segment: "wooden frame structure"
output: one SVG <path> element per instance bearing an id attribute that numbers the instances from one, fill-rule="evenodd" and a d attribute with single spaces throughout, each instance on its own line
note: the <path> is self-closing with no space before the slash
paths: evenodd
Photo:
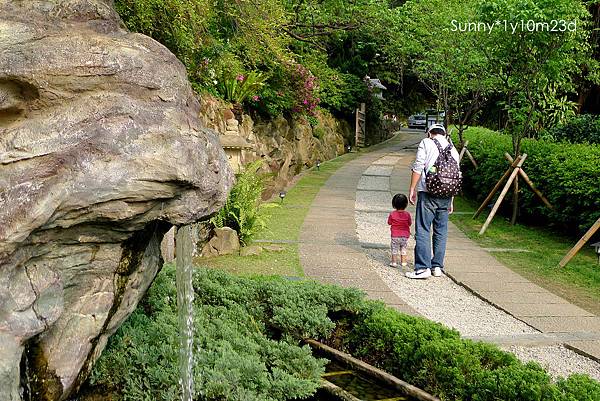
<path id="1" fill-rule="evenodd" d="M 459 156 L 459 165 L 465 154 L 466 154 L 471 162 L 475 168 L 479 168 L 474 158 L 470 152 L 467 147 L 468 147 L 469 142 L 467 139 L 463 145 L 460 151 Z"/>
<path id="2" fill-rule="evenodd" d="M 366 107 L 365 103 L 361 103 L 359 108 L 356 109 L 356 113 L 355 136 L 355 145 L 358 149 L 365 146 L 366 130 Z"/>
<path id="3" fill-rule="evenodd" d="M 513 201 L 513 213 L 511 223 L 515 224 L 517 216 L 518 194 L 519 189 L 518 182 L 519 175 L 528 185 L 531 189 L 542 201 L 548 208 L 553 209 L 553 207 L 550 203 L 544 196 L 535 186 L 523 169 L 523 165 L 527 157 L 526 153 L 514 159 L 506 152 L 505 157 L 511 164 L 510 166 L 491 191 L 474 214 L 472 218 L 477 218 L 486 207 L 500 188 L 504 180 L 508 179 L 492 208 L 492 209 L 478 235 L 483 235 L 492 221 L 509 189 L 512 185 L 514 190 Z"/>
<path id="4" fill-rule="evenodd" d="M 563 258 L 559 263 L 559 267 L 565 267 L 568 262 L 574 257 L 585 244 L 600 228 L 600 217 L 575 245 Z"/>

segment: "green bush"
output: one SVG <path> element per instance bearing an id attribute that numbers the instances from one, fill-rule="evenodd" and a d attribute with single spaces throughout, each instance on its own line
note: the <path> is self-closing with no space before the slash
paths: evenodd
<path id="1" fill-rule="evenodd" d="M 193 283 L 195 292 L 194 309 L 194 361 L 195 399 L 208 400 L 237 400 L 276 401 L 306 397 L 314 393 L 319 385 L 325 361 L 313 357 L 308 346 L 299 346 L 299 340 L 308 337 L 328 335 L 334 324 L 328 315 L 340 309 L 355 310 L 362 304 L 362 294 L 356 291 L 321 285 L 311 282 L 292 283 L 283 279 L 251 279 L 235 277 L 219 271 L 198 269 L 195 273 Z M 176 305 L 175 273 L 173 266 L 166 266 L 157 278 L 137 309 L 110 340 L 106 350 L 94 368 L 90 383 L 116 393 L 124 400 L 173 400 L 179 398 L 177 357 L 179 342 Z"/>
<path id="2" fill-rule="evenodd" d="M 524 219 L 538 224 L 551 225 L 575 234 L 588 229 L 600 215 L 600 187 L 598 179 L 600 175 L 600 145 L 556 143 L 549 141 L 525 139 L 522 144 L 522 152 L 528 155 L 524 165 L 524 169 L 533 182 L 554 206 L 554 210 L 547 209 L 525 184 L 521 184 L 520 214 Z M 469 142 L 469 149 L 480 167 L 475 169 L 468 163 L 462 163 L 465 174 L 464 191 L 482 201 L 509 166 L 504 156 L 505 152 L 511 153 L 512 146 L 510 137 L 493 131 L 481 128 L 469 128 L 465 133 L 465 137 Z"/>
<path id="3" fill-rule="evenodd" d="M 600 383 L 583 375 L 573 375 L 554 384 L 546 371 L 536 363 L 523 364 L 513 355 L 499 349 L 494 345 L 460 339 L 459 333 L 424 319 L 404 315 L 378 304 L 365 304 L 358 316 L 352 320 L 351 327 L 341 342 L 345 350 L 437 396 L 442 400 L 512 401 L 569 400 L 592 400 L 599 395 Z"/>
<path id="4" fill-rule="evenodd" d="M 247 74 L 239 74 L 235 75 L 230 73 L 221 78 L 217 86 L 219 94 L 226 100 L 236 103 L 241 103 L 256 95 L 265 84 L 265 77 L 260 72 L 252 71 Z"/>
<path id="5" fill-rule="evenodd" d="M 244 244 L 248 244 L 252 237 L 258 232 L 265 227 L 266 223 L 265 205 L 261 205 L 261 197 L 264 187 L 264 177 L 259 174 L 259 170 L 263 162 L 259 160 L 245 166 L 244 171 L 237 175 L 236 181 L 228 196 L 225 204 L 211 220 L 211 222 L 216 228 L 229 227 L 237 231 L 240 241 Z"/>
<path id="6" fill-rule="evenodd" d="M 591 143 L 600 144 L 600 116 L 596 116 L 589 114 L 584 114 L 573 118 L 564 124 L 547 131 L 547 136 L 551 139 L 558 141 L 567 141 L 573 143 Z"/>
<path id="7" fill-rule="evenodd" d="M 323 339 L 438 396 L 443 400 L 590 401 L 599 399 L 600 384 L 586 376 L 573 375 L 554 384 L 546 372 L 536 363 L 523 364 L 512 355 L 492 345 L 461 340 L 458 332 L 422 318 L 408 316 L 386 307 L 380 302 L 366 301 L 363 294 L 357 290 L 324 285 L 309 281 L 294 282 L 272 277 L 250 278 L 236 277 L 217 270 L 197 269 L 194 273 L 194 358 L 195 400 L 281 400 L 305 398 L 315 392 L 319 384 L 325 361 L 314 357 L 307 346 L 300 346 L 300 340 L 309 337 Z M 90 384 L 112 392 L 124 400 L 171 400 L 179 398 L 178 377 L 178 344 L 175 274 L 173 266 L 166 266 L 157 278 L 137 309 L 110 340 L 105 351 L 95 366 L 90 380 Z"/>

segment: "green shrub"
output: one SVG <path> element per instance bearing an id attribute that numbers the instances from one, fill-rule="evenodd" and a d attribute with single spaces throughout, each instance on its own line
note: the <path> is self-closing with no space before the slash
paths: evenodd
<path id="1" fill-rule="evenodd" d="M 248 244 L 251 239 L 254 235 L 265 227 L 266 223 L 265 205 L 261 205 L 261 197 L 264 187 L 264 176 L 261 176 L 258 172 L 263 162 L 259 160 L 245 166 L 244 171 L 237 175 L 235 183 L 229 194 L 225 204 L 211 220 L 211 222 L 216 228 L 229 227 L 237 231 L 240 241 L 244 244 Z"/>
<path id="2" fill-rule="evenodd" d="M 600 116 L 596 116 L 589 114 L 584 114 L 573 118 L 564 124 L 547 131 L 547 136 L 551 139 L 558 141 L 567 141 L 573 143 L 591 143 L 600 144 Z"/>
<path id="3" fill-rule="evenodd" d="M 521 184 L 520 214 L 525 220 L 534 221 L 538 224 L 552 225 L 575 234 L 589 228 L 600 215 L 600 187 L 598 179 L 600 175 L 600 145 L 575 144 L 557 143 L 549 141 L 526 139 L 522 141 L 522 152 L 528 155 L 523 168 L 535 184 L 555 208 L 551 210 L 545 207 L 542 203 L 525 184 Z M 493 131 L 481 128 L 469 128 L 465 133 L 465 137 L 469 142 L 469 149 L 480 166 L 475 170 L 469 163 L 462 163 L 465 174 L 464 190 L 481 201 L 486 196 L 509 166 L 503 154 L 512 150 L 511 137 Z"/>
<path id="4" fill-rule="evenodd" d="M 600 400 L 600 387 L 596 381 L 585 375 L 574 374 L 566 378 L 562 378 L 558 380 L 557 385 L 558 390 L 565 401 L 591 401 Z"/>
<path id="5" fill-rule="evenodd" d="M 441 400 L 505 401 L 578 400 L 591 400 L 599 394 L 600 384 L 584 375 L 573 375 L 554 384 L 546 371 L 537 363 L 522 364 L 514 355 L 498 349 L 495 345 L 460 339 L 458 332 L 424 319 L 400 314 L 379 304 L 366 304 L 350 324 L 350 328 L 342 341 L 343 348 L 356 356 L 438 396 Z"/>
<path id="6" fill-rule="evenodd" d="M 443 400 L 516 401 L 590 401 L 599 399 L 600 384 L 586 376 L 574 375 L 553 384 L 545 371 L 535 363 L 522 364 L 512 355 L 492 345 L 461 340 L 458 332 L 427 320 L 398 313 L 379 302 L 366 301 L 363 294 L 357 290 L 324 285 L 309 281 L 294 282 L 272 277 L 250 278 L 236 277 L 217 270 L 197 269 L 194 273 L 194 358 L 195 400 L 277 400 L 300 399 L 316 392 L 325 361 L 314 357 L 307 346 L 300 346 L 300 340 L 308 337 L 321 338 L 438 396 Z M 93 370 L 90 383 L 115 393 L 123 400 L 173 400 L 179 397 L 177 360 L 179 340 L 176 305 L 175 272 L 173 266 L 166 266 L 157 278 L 137 309 L 110 340 L 106 349 Z"/>
<path id="7" fill-rule="evenodd" d="M 217 86 L 220 95 L 226 100 L 236 103 L 241 103 L 256 95 L 265 84 L 266 79 L 261 72 L 253 71 L 245 75 L 243 74 L 232 75 L 234 74 L 227 74 L 226 76 L 222 77 Z"/>
<path id="8" fill-rule="evenodd" d="M 209 400 L 248 400 L 275 401 L 306 397 L 314 393 L 319 385 L 325 361 L 313 357 L 308 346 L 298 346 L 300 339 L 309 336 L 327 335 L 335 325 L 327 315 L 338 308 L 357 309 L 362 299 L 362 294 L 356 291 L 324 286 L 309 282 L 295 284 L 282 279 L 254 280 L 234 277 L 218 271 L 199 270 L 194 273 L 194 286 L 196 297 L 194 303 L 194 373 L 196 399 Z M 178 379 L 178 343 L 175 278 L 174 268 L 167 265 L 158 276 L 140 306 L 110 340 L 107 349 L 94 368 L 90 383 L 117 391 L 123 400 L 171 400 L 179 398 Z"/>

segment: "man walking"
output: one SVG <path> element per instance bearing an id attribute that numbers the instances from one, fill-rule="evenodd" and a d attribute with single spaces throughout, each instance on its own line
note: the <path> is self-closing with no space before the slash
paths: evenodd
<path id="1" fill-rule="evenodd" d="M 443 271 L 447 238 L 448 220 L 449 215 L 453 210 L 453 196 L 458 193 L 462 179 L 459 168 L 459 154 L 447 137 L 444 125 L 434 124 L 427 131 L 428 136 L 420 142 L 413 167 L 409 195 L 410 204 L 416 204 L 415 229 L 415 246 L 414 271 L 405 273 L 408 278 L 417 279 L 424 279 L 433 276 L 440 277 Z"/>

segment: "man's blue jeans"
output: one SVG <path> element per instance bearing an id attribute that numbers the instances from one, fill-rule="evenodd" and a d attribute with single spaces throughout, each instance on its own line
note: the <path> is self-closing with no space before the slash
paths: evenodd
<path id="1" fill-rule="evenodd" d="M 443 268 L 447 237 L 449 209 L 452 198 L 440 198 L 429 195 L 427 192 L 419 191 L 416 208 L 415 225 L 415 270 L 428 269 L 435 267 Z M 433 244 L 433 258 L 432 255 L 432 242 Z"/>

